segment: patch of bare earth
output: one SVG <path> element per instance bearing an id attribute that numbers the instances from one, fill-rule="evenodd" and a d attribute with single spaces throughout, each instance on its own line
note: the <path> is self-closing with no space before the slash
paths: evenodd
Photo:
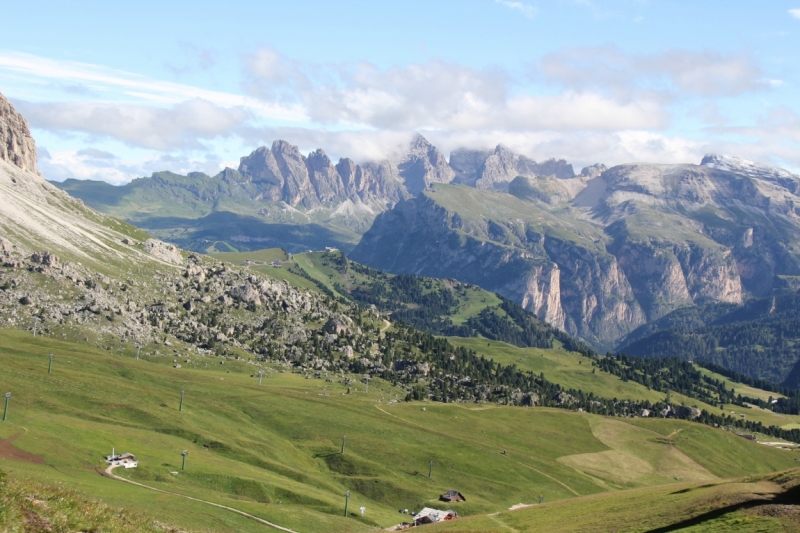
<path id="1" fill-rule="evenodd" d="M 17 434 L 5 440 L 0 440 L 0 459 L 16 461 L 28 462 L 36 464 L 45 464 L 42 456 L 29 453 L 19 449 L 13 445 L 13 441 L 23 434 Z"/>

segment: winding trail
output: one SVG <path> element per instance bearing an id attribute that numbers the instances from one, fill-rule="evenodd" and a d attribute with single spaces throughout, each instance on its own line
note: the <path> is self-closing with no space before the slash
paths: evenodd
<path id="1" fill-rule="evenodd" d="M 577 496 L 582 496 L 579 493 L 564 483 L 557 479 L 533 467 L 521 462 L 516 463 L 520 465 L 530 469 L 544 476 L 561 485 L 568 490 Z"/>
<path id="2" fill-rule="evenodd" d="M 289 533 L 297 533 L 297 532 L 270 522 L 253 515 L 237 509 L 227 506 L 185 495 L 148 486 L 113 474 L 112 470 L 120 465 L 110 465 L 104 472 L 105 476 L 116 480 L 128 483 L 154 491 L 162 493 L 176 496 L 195 501 L 230 511 L 276 529 Z"/>

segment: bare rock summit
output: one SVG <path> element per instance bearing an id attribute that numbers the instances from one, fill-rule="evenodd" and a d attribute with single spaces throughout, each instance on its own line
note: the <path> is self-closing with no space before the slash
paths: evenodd
<path id="1" fill-rule="evenodd" d="M 36 163 L 37 159 L 35 143 L 30 133 L 29 125 L 26 119 L 15 110 L 13 105 L 0 93 L 0 160 L 6 161 L 23 170 L 37 173 Z"/>

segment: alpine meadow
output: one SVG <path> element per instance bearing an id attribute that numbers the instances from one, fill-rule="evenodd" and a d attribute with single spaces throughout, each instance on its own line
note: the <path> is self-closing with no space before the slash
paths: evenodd
<path id="1" fill-rule="evenodd" d="M 246 532 L 329 533 L 393 531 L 621 533 L 800 532 L 800 70 L 800 4 L 724 2 L 676 4 L 661 0 L 366 2 L 122 2 L 105 5 L 82 0 L 64 6 L 37 1 L 8 7 L 0 48 L 0 532 Z"/>

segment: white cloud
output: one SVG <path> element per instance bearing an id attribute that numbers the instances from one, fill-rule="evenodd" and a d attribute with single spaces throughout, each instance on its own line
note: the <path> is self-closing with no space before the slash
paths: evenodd
<path id="1" fill-rule="evenodd" d="M 150 79 L 146 77 L 97 65 L 70 61 L 60 61 L 24 53 L 0 51 L 0 72 L 5 71 L 29 81 L 34 86 L 46 82 L 72 88 L 78 92 L 101 95 L 109 101 L 118 101 L 128 103 L 146 103 L 150 105 L 172 105 L 195 99 L 201 99 L 222 107 L 237 107 L 248 108 L 262 117 L 270 119 L 302 121 L 306 118 L 301 107 L 269 102 L 242 95 L 209 90 L 189 85 Z"/>
<path id="2" fill-rule="evenodd" d="M 226 164 L 214 158 L 204 160 L 182 156 L 163 155 L 134 158 L 114 158 L 113 160 L 93 157 L 86 154 L 86 149 L 75 151 L 70 150 L 49 152 L 45 148 L 48 157 L 42 157 L 41 148 L 37 167 L 47 180 L 62 181 L 69 179 L 104 181 L 116 185 L 125 184 L 136 178 L 149 176 L 158 171 L 168 170 L 181 174 L 186 174 L 193 171 L 200 171 L 210 175 L 216 175 Z"/>
<path id="3" fill-rule="evenodd" d="M 90 147 L 89 148 L 85 148 L 78 151 L 77 155 L 97 160 L 98 159 L 102 159 L 111 160 L 116 159 L 116 156 L 112 153 L 102 150 Z"/>
<path id="4" fill-rule="evenodd" d="M 705 97 L 724 96 L 734 96 L 748 92 L 768 89 L 774 85 L 771 80 L 765 80 L 761 68 L 752 58 L 741 55 L 727 55 L 714 52 L 697 52 L 681 50 L 674 50 L 648 55 L 633 55 L 624 53 L 615 47 L 598 47 L 594 48 L 568 48 L 543 56 L 539 67 L 540 73 L 547 79 L 576 90 L 602 90 L 622 99 L 640 98 L 643 93 L 666 100 L 682 95 L 697 95 Z"/>
<path id="5" fill-rule="evenodd" d="M 520 1 L 502 0 L 495 0 L 495 3 L 502 5 L 510 9 L 518 12 L 527 18 L 532 19 L 538 14 L 538 9 L 531 5 Z"/>
<path id="6" fill-rule="evenodd" d="M 789 9 L 788 12 L 791 16 L 795 18 L 800 19 L 800 8 L 796 8 L 794 9 Z"/>
<path id="7" fill-rule="evenodd" d="M 369 63 L 332 67 L 320 74 L 321 68 L 315 67 L 319 79 L 312 81 L 310 74 L 290 75 L 287 70 L 289 62 L 271 50 L 252 56 L 263 60 L 248 59 L 245 63 L 250 79 L 250 87 L 259 94 L 273 97 L 280 92 L 280 81 L 287 83 L 292 95 L 304 108 L 312 121 L 324 125 L 399 130 L 440 129 L 446 130 L 499 129 L 515 130 L 548 129 L 561 130 L 647 128 L 663 128 L 668 122 L 668 116 L 656 102 L 644 99 L 638 101 L 620 102 L 593 91 L 567 91 L 558 95 L 513 94 L 511 76 L 499 69 L 477 69 L 437 60 L 382 70 Z"/>
<path id="8" fill-rule="evenodd" d="M 41 170 L 49 179 L 101 179 L 118 184 L 166 168 L 182 174 L 197 169 L 213 175 L 225 164 L 236 166 L 237 159 L 259 145 L 270 145 L 274 139 L 285 139 L 307 152 L 321 146 L 333 158 L 350 157 L 360 162 L 388 157 L 408 142 L 413 131 L 420 131 L 446 154 L 459 147 L 490 149 L 500 143 L 536 159 L 565 158 L 577 167 L 601 161 L 608 165 L 638 160 L 669 163 L 696 162 L 708 151 L 723 151 L 762 161 L 784 162 L 789 167 L 800 168 L 800 129 L 796 115 L 782 110 L 749 128 L 732 129 L 713 102 L 720 96 L 734 96 L 775 86 L 751 57 L 675 50 L 645 55 L 629 55 L 611 47 L 566 49 L 542 58 L 538 80 L 519 80 L 500 68 L 475 68 L 439 60 L 382 69 L 369 63 L 316 65 L 297 62 L 267 48 L 243 57 L 245 96 L 149 79 L 96 66 L 0 52 L 0 79 L 5 71 L 30 81 L 30 87 L 43 87 L 73 101 L 42 102 L 34 96 L 11 99 L 37 130 L 53 133 L 47 144 L 75 137 L 81 149 L 51 150 L 49 160 L 42 151 Z M 688 96 L 694 113 L 709 126 L 707 138 L 746 140 L 718 142 L 693 140 L 668 132 L 673 105 Z"/>
<path id="9" fill-rule="evenodd" d="M 221 108 L 205 100 L 193 99 L 166 108 L 135 105 L 88 102 L 60 102 L 36 103 L 14 100 L 14 105 L 28 120 L 32 127 L 57 132 L 81 132 L 100 137 L 112 137 L 130 145 L 162 151 L 189 148 L 203 148 L 202 141 L 230 135 L 235 128 L 243 124 L 250 116 L 247 110 L 240 108 Z"/>

